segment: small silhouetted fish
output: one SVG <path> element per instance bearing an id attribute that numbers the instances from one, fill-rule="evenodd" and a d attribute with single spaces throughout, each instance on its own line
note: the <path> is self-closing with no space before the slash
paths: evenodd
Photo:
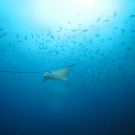
<path id="1" fill-rule="evenodd" d="M 131 15 L 128 17 L 135 17 L 135 15 Z"/>
<path id="2" fill-rule="evenodd" d="M 3 33 L 0 37 L 1 39 L 4 35 Z"/>
<path id="3" fill-rule="evenodd" d="M 5 52 L 7 50 L 2 50 L 2 52 Z"/>
<path id="4" fill-rule="evenodd" d="M 84 28 L 83 32 L 87 32 L 89 30 L 85 29 Z"/>
<path id="5" fill-rule="evenodd" d="M 20 75 L 20 79 L 22 82 L 22 77 Z"/>
<path id="6" fill-rule="evenodd" d="M 79 14 L 76 16 L 79 17 Z"/>
<path id="7" fill-rule="evenodd" d="M 66 22 L 69 24 L 71 24 L 71 22 Z"/>
<path id="8" fill-rule="evenodd" d="M 119 27 L 114 27 L 114 29 L 117 29 Z"/>
<path id="9" fill-rule="evenodd" d="M 122 34 L 126 31 L 123 29 L 119 29 L 123 32 L 120 34 Z"/>
<path id="10" fill-rule="evenodd" d="M 0 31 L 4 29 L 5 28 L 1 28 Z"/>
<path id="11" fill-rule="evenodd" d="M 20 40 L 18 40 L 18 42 L 23 42 Z"/>
<path id="12" fill-rule="evenodd" d="M 50 37 L 54 39 L 55 38 L 51 35 Z"/>
<path id="13" fill-rule="evenodd" d="M 43 61 L 44 61 L 44 58 L 40 59 Z"/>
<path id="14" fill-rule="evenodd" d="M 43 46 L 43 49 L 47 49 L 47 45 L 46 47 L 44 46 Z"/>
<path id="15" fill-rule="evenodd" d="M 98 18 L 97 23 L 100 21 L 100 18 Z"/>
<path id="16" fill-rule="evenodd" d="M 98 33 L 94 36 L 96 37 L 99 37 L 100 35 Z"/>
<path id="17" fill-rule="evenodd" d="M 110 38 L 106 41 L 112 40 L 112 38 Z"/>
<path id="18" fill-rule="evenodd" d="M 18 67 L 19 66 L 15 66 L 14 69 L 17 69 Z"/>
<path id="19" fill-rule="evenodd" d="M 18 39 L 19 35 L 19 34 L 17 34 L 16 36 Z"/>
<path id="20" fill-rule="evenodd" d="M 129 52 L 131 49 L 131 48 L 127 48 Z"/>
<path id="21" fill-rule="evenodd" d="M 110 20 L 104 20 L 104 22 L 108 22 Z"/>
<path id="22" fill-rule="evenodd" d="M 46 35 L 49 36 L 51 32 Z"/>
<path id="23" fill-rule="evenodd" d="M 60 25 L 60 30 L 62 30 L 62 27 Z"/>
<path id="24" fill-rule="evenodd" d="M 116 11 L 114 14 L 114 19 L 116 16 Z"/>
<path id="25" fill-rule="evenodd" d="M 73 32 L 78 31 L 76 30 L 69 30 Z"/>
<path id="26" fill-rule="evenodd" d="M 121 44 L 126 44 L 123 42 L 121 42 Z"/>

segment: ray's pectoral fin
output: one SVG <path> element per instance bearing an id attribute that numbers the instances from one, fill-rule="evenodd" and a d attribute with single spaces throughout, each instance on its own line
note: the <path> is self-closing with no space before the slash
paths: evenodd
<path id="1" fill-rule="evenodd" d="M 44 77 L 43 82 L 50 79 L 55 79 L 65 81 L 69 80 L 67 79 L 67 75 L 70 69 L 74 64 L 69 66 L 68 66 L 55 70 L 54 70 L 50 72 L 46 72 L 44 73 Z"/>
<path id="2" fill-rule="evenodd" d="M 68 80 L 67 75 L 66 76 L 60 77 L 59 80 L 63 81 L 67 81 Z"/>

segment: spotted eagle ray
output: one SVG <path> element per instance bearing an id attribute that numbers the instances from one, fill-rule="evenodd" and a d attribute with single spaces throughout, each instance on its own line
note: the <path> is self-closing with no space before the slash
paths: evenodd
<path id="1" fill-rule="evenodd" d="M 38 73 L 43 74 L 44 77 L 43 82 L 50 79 L 54 79 L 63 81 L 67 81 L 68 80 L 67 75 L 70 69 L 73 65 L 76 65 L 74 64 L 61 68 L 57 69 L 50 72 L 30 72 L 32 71 L 27 72 L 19 71 L 21 72 L 15 71 L 3 71 L 5 70 L 0 71 L 1 72 L 2 72 L 5 73 L 3 72 L 10 73 L 32 73 L 33 74 Z M 13 68 L 15 69 L 19 67 L 17 66 L 15 67 Z"/>
<path id="2" fill-rule="evenodd" d="M 44 77 L 43 82 L 47 81 L 45 80 L 54 79 L 63 81 L 67 81 L 68 80 L 67 75 L 70 69 L 74 64 L 61 68 L 57 69 L 50 72 L 44 72 L 43 76 L 44 74 Z"/>

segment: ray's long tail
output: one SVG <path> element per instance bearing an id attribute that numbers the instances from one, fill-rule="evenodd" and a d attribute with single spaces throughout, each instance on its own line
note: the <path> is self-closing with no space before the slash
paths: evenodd
<path id="1" fill-rule="evenodd" d="M 43 74 L 45 72 L 22 72 L 10 71 L 0 71 L 0 72 L 7 73 L 32 73 L 35 74 L 33 73 Z"/>

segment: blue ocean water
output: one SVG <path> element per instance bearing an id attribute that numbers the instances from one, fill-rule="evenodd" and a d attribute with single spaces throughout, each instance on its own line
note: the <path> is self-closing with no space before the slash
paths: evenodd
<path id="1" fill-rule="evenodd" d="M 72 0 L 16 0 L 0 0 L 0 135 L 135 135 L 135 0 L 92 0 L 86 0 L 82 1 Z M 43 72 L 50 71 L 74 64 L 68 74 L 68 81 L 53 80 L 48 80 L 43 83 Z M 29 72 L 40 72 L 38 73 L 27 73 Z M 18 73 L 20 72 L 28 72 L 26 73 Z M 8 71 L 17 72 L 12 73 Z"/>

